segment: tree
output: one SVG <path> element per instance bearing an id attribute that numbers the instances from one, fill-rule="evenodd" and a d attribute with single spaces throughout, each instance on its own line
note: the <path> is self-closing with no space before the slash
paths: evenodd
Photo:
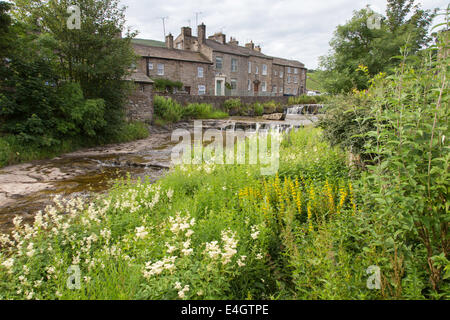
<path id="1" fill-rule="evenodd" d="M 121 35 L 125 22 L 124 7 L 119 7 L 119 0 L 106 0 L 102 1 L 88 0 L 48 0 L 44 1 L 30 0 L 16 0 L 16 7 L 15 14 L 20 20 L 25 21 L 34 26 L 39 33 L 49 35 L 53 41 L 48 41 L 48 49 L 52 50 L 58 58 L 58 73 L 63 81 L 80 83 L 85 99 L 104 99 L 106 111 L 105 115 L 109 131 L 102 132 L 106 136 L 114 133 L 123 120 L 123 109 L 125 101 L 129 93 L 127 83 L 122 80 L 129 72 L 129 67 L 135 62 L 136 57 L 131 46 L 131 39 L 136 35 L 128 30 L 123 39 Z M 77 5 L 81 11 L 81 29 L 67 29 L 67 21 L 70 15 L 67 10 L 70 5 Z"/>
<path id="2" fill-rule="evenodd" d="M 418 5 L 414 5 L 414 0 L 388 0 L 386 16 L 380 16 L 380 28 L 373 28 L 369 24 L 374 13 L 369 7 L 354 12 L 353 17 L 346 24 L 338 26 L 330 43 L 332 49 L 329 55 L 320 58 L 320 66 L 326 72 L 320 73 L 321 82 L 329 93 L 349 92 L 354 88 L 361 90 L 367 88 L 370 77 L 380 72 L 387 72 L 398 64 L 398 60 L 392 57 L 400 55 L 400 50 L 403 46 L 408 45 L 410 54 L 415 54 L 425 46 L 430 40 L 428 36 L 428 29 L 435 14 L 427 10 L 422 10 Z M 369 76 L 360 70 L 361 65 L 367 67 Z"/>

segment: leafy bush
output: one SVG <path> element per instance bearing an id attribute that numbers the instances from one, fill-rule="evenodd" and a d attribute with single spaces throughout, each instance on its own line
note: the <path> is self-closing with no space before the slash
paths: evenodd
<path id="1" fill-rule="evenodd" d="M 323 96 L 314 96 L 300 95 L 302 96 L 294 97 L 290 97 L 288 101 L 289 106 L 290 105 L 305 104 L 319 104 L 325 101 L 326 99 L 326 97 L 322 95 Z"/>
<path id="2" fill-rule="evenodd" d="M 264 112 L 265 107 L 262 105 L 258 103 L 255 103 L 253 106 L 255 116 L 262 116 Z"/>
<path id="3" fill-rule="evenodd" d="M 323 117 L 320 118 L 318 126 L 324 129 L 324 138 L 333 146 L 338 145 L 347 150 L 363 161 L 362 166 L 364 162 L 370 163 L 373 158 L 372 154 L 366 152 L 365 146 L 368 141 L 373 141 L 374 137 L 369 136 L 366 134 L 374 129 L 374 121 L 369 116 L 368 106 L 372 103 L 370 97 L 364 92 L 358 93 L 350 95 L 341 95 L 333 97 L 324 108 L 325 112 Z"/>
<path id="4" fill-rule="evenodd" d="M 226 111 L 230 111 L 232 109 L 239 109 L 242 105 L 241 100 L 238 98 L 234 98 L 236 99 L 229 99 L 224 102 L 224 107 Z"/>
<path id="5" fill-rule="evenodd" d="M 209 104 L 204 103 L 200 104 L 199 103 L 196 103 L 192 104 L 187 105 L 189 106 L 183 107 L 183 118 L 188 119 L 215 119 L 224 118 L 228 117 L 228 114 L 217 110 L 213 110 L 213 107 Z"/>
<path id="6" fill-rule="evenodd" d="M 156 95 L 155 95 L 153 100 L 154 106 L 154 112 L 157 117 L 163 120 L 170 122 L 178 122 L 182 118 L 183 112 L 181 105 L 176 102 L 170 98 L 166 98 Z"/>
<path id="7" fill-rule="evenodd" d="M 163 92 L 173 93 L 174 89 L 175 88 L 179 90 L 183 89 L 183 83 L 179 81 L 172 81 L 168 79 L 160 78 L 154 80 L 154 87 L 156 91 Z"/>

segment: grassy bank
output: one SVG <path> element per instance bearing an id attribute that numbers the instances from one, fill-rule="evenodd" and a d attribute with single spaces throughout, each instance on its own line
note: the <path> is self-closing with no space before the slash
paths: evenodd
<path id="1" fill-rule="evenodd" d="M 74 151 L 81 148 L 97 146 L 99 145 L 113 143 L 121 143 L 141 139 L 148 137 L 148 129 L 146 124 L 138 122 L 124 124 L 114 136 L 109 139 L 102 142 L 76 139 L 64 139 L 60 144 L 49 147 L 33 144 L 24 144 L 18 136 L 8 135 L 0 137 L 0 168 L 5 166 L 36 160 L 51 158 L 65 153 Z"/>

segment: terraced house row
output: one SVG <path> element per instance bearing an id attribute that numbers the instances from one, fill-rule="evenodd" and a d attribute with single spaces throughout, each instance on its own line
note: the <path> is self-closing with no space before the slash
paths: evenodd
<path id="1" fill-rule="evenodd" d="M 306 69 L 304 64 L 298 61 L 279 58 L 266 55 L 261 52 L 261 47 L 251 42 L 242 47 L 233 37 L 227 42 L 226 35 L 222 33 L 217 33 L 206 38 L 206 26 L 202 23 L 198 28 L 197 36 L 192 36 L 192 30 L 189 26 L 181 28 L 181 33 L 175 38 L 170 34 L 166 36 L 165 42 L 138 39 L 133 41 L 134 50 L 141 57 L 138 70 L 152 79 L 161 78 L 183 82 L 183 91 L 191 95 L 240 96 L 270 96 L 299 95 L 306 92 Z"/>

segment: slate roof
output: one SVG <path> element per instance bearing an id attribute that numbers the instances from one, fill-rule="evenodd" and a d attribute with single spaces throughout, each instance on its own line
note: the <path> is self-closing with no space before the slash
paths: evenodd
<path id="1" fill-rule="evenodd" d="M 198 52 L 188 50 L 170 49 L 165 47 L 165 43 L 155 40 L 133 39 L 132 42 L 133 47 L 136 53 L 143 57 L 149 57 L 173 60 L 213 64 L 213 62 L 209 61 L 205 56 Z M 206 39 L 206 45 L 216 52 L 224 53 L 248 57 L 253 56 L 273 60 L 273 63 L 278 65 L 294 67 L 295 68 L 305 68 L 305 65 L 299 61 L 280 58 L 269 56 L 254 50 L 241 46 L 229 44 L 223 44 L 217 41 L 210 39 Z M 193 39 L 197 39 L 197 37 L 192 37 Z"/>
<path id="2" fill-rule="evenodd" d="M 143 72 L 136 70 L 130 75 L 124 78 L 128 81 L 133 81 L 139 83 L 147 83 L 151 84 L 155 82 L 143 73 Z"/>
<path id="3" fill-rule="evenodd" d="M 273 64 L 281 65 L 284 66 L 288 66 L 298 68 L 305 68 L 305 66 L 304 64 L 300 62 L 295 60 L 291 60 L 279 58 L 273 57 Z"/>
<path id="4" fill-rule="evenodd" d="M 148 57 L 165 59 L 172 60 L 184 61 L 202 63 L 212 64 L 213 63 L 200 53 L 188 50 L 171 49 L 167 48 L 142 45 L 138 44 L 132 44 L 134 49 L 137 54 L 143 57 Z"/>

